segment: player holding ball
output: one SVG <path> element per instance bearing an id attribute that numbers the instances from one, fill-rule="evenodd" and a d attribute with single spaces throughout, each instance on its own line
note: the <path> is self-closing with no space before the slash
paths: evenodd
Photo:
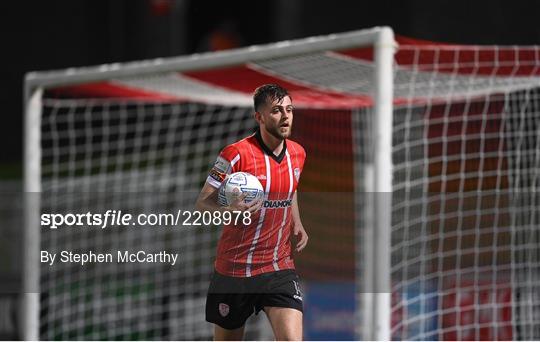
<path id="1" fill-rule="evenodd" d="M 295 250 L 299 252 L 307 245 L 308 237 L 300 219 L 296 190 L 304 164 L 306 154 L 301 145 L 289 139 L 293 122 L 293 110 L 292 99 L 287 90 L 276 84 L 267 84 L 256 89 L 253 96 L 256 122 L 260 125 L 256 133 L 224 148 L 218 157 L 197 200 L 197 209 L 203 211 L 242 211 L 251 213 L 252 220 L 250 225 L 232 225 L 224 226 L 218 245 L 214 272 L 209 289 L 206 305 L 206 320 L 215 324 L 214 340 L 243 340 L 245 322 L 253 314 L 263 310 L 270 321 L 276 340 L 301 340 L 303 335 L 302 316 L 303 308 L 302 297 L 292 255 L 291 233 L 296 236 Z M 264 191 L 264 198 L 247 201 L 248 193 L 244 193 L 229 201 L 218 201 L 219 189 L 226 177 L 238 171 L 254 175 L 260 182 Z"/>

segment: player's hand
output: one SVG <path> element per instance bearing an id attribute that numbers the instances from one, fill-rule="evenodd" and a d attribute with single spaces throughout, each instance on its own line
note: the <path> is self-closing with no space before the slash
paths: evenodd
<path id="1" fill-rule="evenodd" d="M 254 213 L 260 210 L 262 206 L 264 201 L 263 198 L 259 198 L 259 199 L 250 203 L 246 204 L 242 202 L 245 207 L 244 206 L 244 211 L 247 211 L 251 213 Z"/>
<path id="2" fill-rule="evenodd" d="M 299 252 L 303 250 L 307 244 L 309 238 L 302 224 L 300 223 L 295 223 L 293 229 L 293 233 L 296 238 L 297 241 L 295 251 Z"/>
<path id="3" fill-rule="evenodd" d="M 250 202 L 251 203 L 245 203 L 244 200 L 247 195 L 247 193 L 243 193 L 240 195 L 234 200 L 232 202 L 228 207 L 227 209 L 230 211 L 246 211 L 251 213 L 255 213 L 256 212 L 261 208 L 263 203 L 263 199 L 261 197 L 259 200 Z"/>

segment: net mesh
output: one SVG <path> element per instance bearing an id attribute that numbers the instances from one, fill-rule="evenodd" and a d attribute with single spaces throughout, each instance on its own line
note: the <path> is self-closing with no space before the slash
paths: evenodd
<path id="1" fill-rule="evenodd" d="M 538 176 L 540 167 L 539 52 L 537 48 L 487 48 L 402 45 L 396 54 L 393 137 L 392 265 L 392 338 L 409 340 L 464 339 L 540 339 L 540 251 Z M 194 202 L 218 153 L 223 147 L 252 133 L 255 127 L 247 91 L 269 81 L 285 83 L 297 104 L 293 139 L 303 144 L 309 156 L 298 191 L 304 224 L 310 233 L 310 247 L 295 261 L 304 281 L 351 282 L 356 284 L 356 308 L 346 326 L 362 335 L 364 318 L 359 313 L 366 297 L 363 279 L 380 270 L 365 263 L 373 220 L 369 213 L 374 194 L 368 192 L 373 178 L 373 117 L 371 97 L 374 66 L 369 48 L 268 59 L 237 69 L 182 74 L 172 73 L 110 80 L 115 84 L 182 98 L 177 100 L 146 101 L 122 98 L 98 98 L 71 94 L 69 99 L 50 91 L 43 102 L 41 150 L 42 212 L 104 212 L 109 209 L 151 213 L 193 210 Z M 133 228 L 42 230 L 42 250 L 104 251 L 113 250 L 179 251 L 179 267 L 137 264 L 41 265 L 40 337 L 49 339 L 211 339 L 212 328 L 204 319 L 204 304 L 219 232 L 216 227 L 171 229 L 141 226 Z M 247 338 L 272 339 L 267 323 L 258 315 L 248 327 Z"/>
<path id="2" fill-rule="evenodd" d="M 534 78 L 539 68 L 538 49 L 525 49 L 520 53 L 533 57 L 521 64 L 517 58 L 507 60 L 509 54 L 519 56 L 519 49 L 454 49 L 401 47 L 400 56 L 423 62 L 413 66 L 408 85 L 397 83 L 396 93 L 409 89 L 405 104 L 395 108 L 393 139 L 394 177 L 392 215 L 392 251 L 393 319 L 392 336 L 397 339 L 490 340 L 538 339 L 539 302 L 538 297 L 539 254 L 538 223 L 540 212 L 538 204 L 539 120 L 538 80 Z M 469 61 L 460 63 L 457 57 L 466 54 L 473 57 Z M 427 79 L 437 80 L 432 88 L 424 88 Z M 429 102 L 414 104 L 415 99 L 428 96 Z M 480 84 L 488 86 L 478 92 Z M 515 89 L 519 83 L 523 88 Z"/>
<path id="3" fill-rule="evenodd" d="M 51 99 L 44 102 L 42 146 L 43 150 L 42 174 L 43 178 L 42 213 L 105 213 L 108 209 L 133 213 L 171 213 L 179 209 L 192 210 L 196 197 L 210 165 L 221 147 L 246 135 L 254 128 L 250 111 L 244 108 L 226 108 L 193 104 L 153 104 L 116 100 L 79 100 Z M 63 264 L 55 267 L 41 266 L 41 336 L 48 340 L 59 339 L 211 339 L 213 330 L 204 320 L 204 303 L 219 230 L 210 228 L 184 227 L 180 230 L 146 226 L 134 228 L 125 227 L 98 229 L 92 227 L 60 228 L 42 233 L 42 249 L 51 251 L 102 252 L 120 250 L 156 252 L 165 251 L 181 253 L 175 268 L 165 264 L 105 264 L 93 265 Z M 258 329 L 252 324 L 247 336 Z"/>

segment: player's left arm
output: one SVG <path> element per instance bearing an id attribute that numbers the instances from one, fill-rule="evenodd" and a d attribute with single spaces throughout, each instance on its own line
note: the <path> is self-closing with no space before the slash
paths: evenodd
<path id="1" fill-rule="evenodd" d="M 295 192 L 293 196 L 292 203 L 292 207 L 293 233 L 297 239 L 295 251 L 299 252 L 303 250 L 307 244 L 308 240 L 308 236 L 304 228 L 300 218 L 299 208 L 297 198 L 297 193 Z"/>

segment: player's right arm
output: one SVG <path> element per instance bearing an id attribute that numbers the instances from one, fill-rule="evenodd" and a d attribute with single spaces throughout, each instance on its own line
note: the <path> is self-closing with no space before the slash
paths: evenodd
<path id="1" fill-rule="evenodd" d="M 243 194 L 240 196 L 228 206 L 222 206 L 217 203 L 218 194 L 218 190 L 221 184 L 224 180 L 226 176 L 234 172 L 239 171 L 239 164 L 240 156 L 238 150 L 231 145 L 229 145 L 221 152 L 209 173 L 209 175 L 198 197 L 196 204 L 196 209 L 200 211 L 209 211 L 213 212 L 217 211 L 221 212 L 230 211 L 248 211 L 253 213 L 259 209 L 262 204 L 262 201 L 253 202 L 249 204 L 245 204 L 243 201 L 247 194 Z"/>

